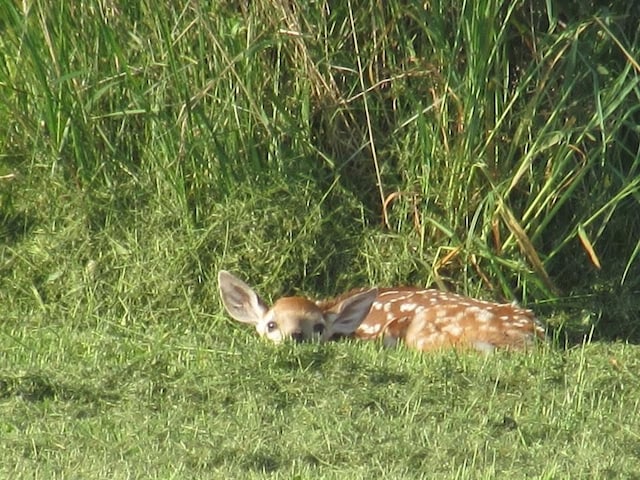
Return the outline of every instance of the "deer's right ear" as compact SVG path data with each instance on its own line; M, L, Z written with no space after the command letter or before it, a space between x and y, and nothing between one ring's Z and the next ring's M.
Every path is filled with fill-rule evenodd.
M325 332L326 338L330 338L334 335L341 335L348 336L353 334L364 320L368 314L373 304L377 297L378 292L376 287L354 295L345 299L331 309L327 314L329 322L327 331Z
M240 322L256 325L263 317L267 313L268 308L264 301L245 283L227 271L221 270L218 276L219 288L224 307L232 318Z

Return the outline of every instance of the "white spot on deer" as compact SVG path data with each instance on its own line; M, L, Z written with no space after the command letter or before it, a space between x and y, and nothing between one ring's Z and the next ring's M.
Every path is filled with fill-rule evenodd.
M373 325L365 324L364 323L360 325L359 330L368 335L376 335L381 329L381 325L379 324L371 324Z
M515 323L516 325L522 327L529 325L531 322L530 318L522 317L515 321Z
M483 332L493 333L497 333L499 331L498 330L497 326L493 323L485 322L483 322L477 326L478 329Z
M429 325L429 321L428 323L426 317L424 314L419 314L421 315L416 315L410 327L412 331L423 331Z
M390 312L392 307L392 304L389 302L385 302L383 308L384 312Z
M395 295L399 293L399 292L395 290L392 290L388 291L382 292L378 294L378 297L388 296L391 295Z
M372 305L372 309L376 310L380 310L382 309L382 305L381 303L376 301Z
M413 303L402 303L404 304L400 305L400 312L412 312L416 310L417 304Z
M441 331L448 333L453 336L458 337L462 335L463 331L463 329L459 324L455 323L449 323L449 324L443 327Z
M475 318L480 322L487 323L494 319L495 315L491 312L487 310L483 309L478 309L476 313L475 314Z

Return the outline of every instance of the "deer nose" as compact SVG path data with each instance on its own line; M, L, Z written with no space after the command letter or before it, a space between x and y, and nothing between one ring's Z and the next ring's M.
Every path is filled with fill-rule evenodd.
M304 336L301 330L297 330L293 332L292 331L291 337L294 341L299 343L303 341L304 340Z

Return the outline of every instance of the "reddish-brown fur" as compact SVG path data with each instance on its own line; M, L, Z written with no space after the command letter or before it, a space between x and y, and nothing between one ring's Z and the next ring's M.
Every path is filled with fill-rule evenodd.
M431 289L408 287L354 290L337 298L313 302L305 297L287 297L279 299L270 309L247 285L227 272L221 272L219 277L221 293L227 309L237 320L255 325L260 335L277 342L292 335L301 340L314 338L313 328L321 326L320 340L326 340L334 336L347 335L366 340L381 338L387 346L402 342L414 349L425 351L447 348L471 349L488 352L497 348L525 349L545 338L545 329L530 310L511 304L499 304Z
M353 336L360 339L370 339L383 338L386 344L391 345L401 341L411 348L425 351L450 347L467 348L488 351L498 348L523 349L545 338L545 330L531 310L524 309L514 304L501 304L484 301L432 289L424 289L413 287L379 288L377 298L368 314ZM360 290L355 290L337 298L315 302L321 308L329 308L335 303Z

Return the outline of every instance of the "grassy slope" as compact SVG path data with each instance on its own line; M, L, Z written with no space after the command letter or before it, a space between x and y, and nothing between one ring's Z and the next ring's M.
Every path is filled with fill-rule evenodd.
M104 478L146 477L151 478L253 478L266 472L278 477L370 478L384 474L407 478L478 478L499 475L538 478L631 478L637 473L640 418L638 401L640 354L635 346L593 344L567 352L548 350L529 355L458 356L452 353L427 356L401 350L383 351L374 344L339 344L274 347L256 342L249 333L221 334L221 326L206 332L193 326L196 319L180 314L174 322L126 328L103 321L89 328L16 326L9 341L4 330L8 364L21 369L2 369L2 476L17 476Z
M290 477L369 478L386 473L408 478L450 477L631 478L640 468L640 371L637 239L637 144L637 13L632 7L600 25L591 15L599 5L567 7L568 26L542 29L548 12L529 11L525 2L489 3L487 13L453 2L400 5L364 5L353 11L275 2L253 2L250 12L224 4L192 3L182 11L172 5L84 3L59 9L34 4L27 13L1 0L0 130L3 148L0 160L0 352L0 476L11 478L205 478ZM446 286L486 297L519 296L576 339L592 329L601 340L584 346L579 342L524 355L421 355L401 349L387 352L374 343L269 347L222 315L214 279L219 268L234 269L268 297L298 289L318 295L337 293L356 284L405 282ZM377 159L384 194L403 192L389 204L389 228L380 228L380 199L372 157ZM562 294L551 292L532 262L534 250ZM584 254L590 241L603 265L597 273Z

